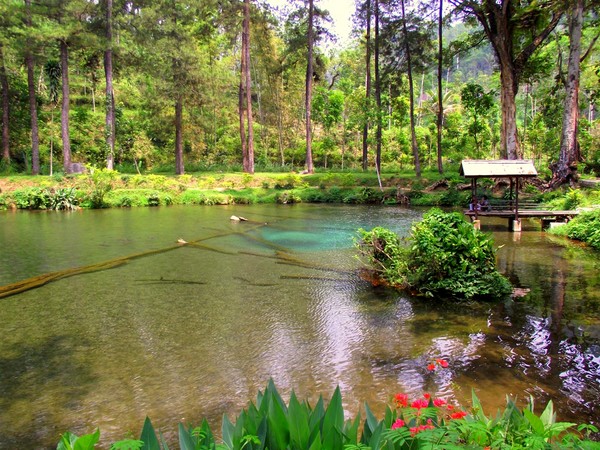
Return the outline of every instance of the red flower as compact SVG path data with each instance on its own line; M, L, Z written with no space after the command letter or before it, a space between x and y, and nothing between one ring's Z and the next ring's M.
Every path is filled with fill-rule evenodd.
M434 406L438 407L442 407L442 406L446 405L446 401L440 398L435 398L433 401Z
M417 399L411 403L411 407L417 409L426 408L428 407L428 403L427 400L423 399Z
M395 429L400 428L405 426L405 422L401 419L398 419L392 424L391 429Z
M428 400L430 399L431 395L428 393L424 393L423 397Z
M397 408L407 407L408 403L408 394L399 393L394 396L394 400Z
M443 368L447 368L448 366L448 362L442 359L436 359L436 363L440 365Z
M454 406L449 404L450 405L446 405L448 406L446 407L448 411L450 411L454 410Z
M432 363L427 366L427 370L432 371L434 371L436 369L436 365L433 363Z
M464 418L467 414L466 412L462 411L458 411L456 412L455 412L450 415L451 419L460 419Z

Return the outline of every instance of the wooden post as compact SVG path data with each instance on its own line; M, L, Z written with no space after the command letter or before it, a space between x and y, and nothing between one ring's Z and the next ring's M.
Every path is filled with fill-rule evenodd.
M516 181L515 200L515 221L519 221L519 177L516 177Z

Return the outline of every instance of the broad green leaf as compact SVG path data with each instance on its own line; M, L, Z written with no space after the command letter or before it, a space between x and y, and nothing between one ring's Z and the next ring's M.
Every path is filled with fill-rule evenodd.
M540 418L546 428L547 428L555 422L555 417L552 400L550 400L547 405L546 407L540 416Z
M73 446L76 441L78 438L76 435L70 432L65 432L61 437L61 439L57 447L57 450L73 450Z
M365 428L368 427L368 428L371 432L376 429L376 428L379 424L379 422L372 412L369 406L365 402L365 411L366 417Z
M345 439L345 443L357 445L358 443L358 429L360 425L361 418L359 413L356 418L352 421L346 421L343 433Z
M179 423L179 440L180 450L196 450L196 445L194 437L191 434L191 429L187 429L182 423Z
M268 401L269 403L268 414L267 418L268 430L267 439L269 450L285 450L289 441L289 429L286 414L280 403L275 395L271 395Z
M320 433L317 433L314 440L313 440L309 449L310 450L321 450L322 448L322 439ZM334 450L332 449L326 449L329 450Z
M141 432L140 439L145 444L142 446L142 450L160 450L160 445L158 440L156 436L156 433L149 417L146 417L143 427Z
M233 450L234 446L233 445L233 436L235 427L234 426L226 415L223 415L222 426L221 430L223 442L227 447L228 449Z
M338 385L334 393L327 408L323 419L322 430L323 444L326 449L342 448L343 438L342 431L344 423L344 414L341 393Z
M542 420L527 408L523 408L523 414L524 416L531 426L532 430L539 436L545 436L545 429Z
M341 430L343 426L344 420L344 413L342 403L342 399L340 390L338 385L336 388L327 408L323 420L323 433L330 429L334 429Z
M308 449L310 436L309 417L306 407L300 404L294 392L291 393L288 409L288 416L290 435L290 441L293 447L300 449Z
M93 450L100 437L100 431L98 428L95 433L91 434L84 435L78 438L73 446L73 450Z
M380 443L381 441L384 428L384 424L382 420L375 428L372 432L371 437L370 437L368 442L365 443L372 449L379 449L380 447Z

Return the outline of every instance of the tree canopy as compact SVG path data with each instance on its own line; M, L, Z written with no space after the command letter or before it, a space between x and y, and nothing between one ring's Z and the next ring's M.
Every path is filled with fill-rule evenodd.
M1 3L0 82L2 105L1 170L49 174L51 170L70 172L74 162L126 171L159 170L174 173L220 167L250 171L258 170L373 169L378 159L383 170L436 166L466 158L533 158L541 169L555 170L554 185L576 178L576 168L598 174L600 167L597 101L600 90L600 56L595 46L600 30L595 8L599 0L572 2L537 2L449 0L449 4L387 0L358 2L354 40L343 45L333 41L331 16L315 2L296 0L281 10L260 2L233 0L223 2L188 0L174 2L135 0L55 0L47 2L16 0ZM375 89L371 85L371 72L376 74ZM559 145L569 139L570 151Z

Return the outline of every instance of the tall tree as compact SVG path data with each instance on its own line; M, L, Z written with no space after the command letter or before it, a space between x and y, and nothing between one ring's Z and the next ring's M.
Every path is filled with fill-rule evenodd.
M313 58L314 34L314 18L315 14L314 7L314 0L308 0L308 18L307 41L307 62L305 88L305 103L306 125L306 167L309 174L314 172L312 149L312 132L311 113L313 86L313 68L314 62Z
M69 125L70 96L69 83L69 63L68 44L66 38L61 38L59 41L60 55L61 73L62 85L61 83L62 92L61 115L61 132L63 156L63 166L66 173L72 173L70 136Z
M9 128L9 85L5 65L3 47L3 45L0 41L0 87L2 91L2 153L1 151L2 158L6 163L10 163L10 145L9 141L10 137Z
M242 143L243 163L243 170L247 173L254 173L254 139L253 124L252 101L251 67L250 64L250 0L244 0L243 7L242 37L240 94L240 134ZM247 121L247 138L244 132L244 110Z
M582 37L584 18L585 0L572 0L569 13L569 57L566 77L563 81L566 94L564 104L559 159L552 167L553 171L550 187L556 187L572 180L576 177L577 165L581 158L578 139L579 102L580 78L580 64L590 53L597 40L598 35L593 39L587 51L582 57Z
M382 82L381 78L380 61L380 49L381 45L380 26L380 19L381 9L379 0L375 0L374 11L375 37L374 62L375 78L376 121L376 170L380 189L383 190L381 178L381 158L382 136L382 113L381 90L381 86Z
M115 104L113 84L113 0L105 0L106 36L106 49L104 53L104 64L106 85L105 132L107 151L106 159L107 163L106 168L112 170L114 167L115 134Z
M39 135L38 124L37 105L35 89L34 64L33 56L32 52L33 44L31 39L27 38L25 53L25 62L27 73L27 79L31 125L32 162L32 174L37 175L40 169L39 156ZM32 28L32 19L31 0L25 0L26 9L25 14L26 28Z
M509 159L516 159L521 156L517 130L516 99L520 80L534 52L543 44L559 22L563 12L563 5L560 1L537 2L533 1L520 3L515 0L501 0L497 1L481 0L449 0L458 13L468 18L475 18L480 24L494 51L500 70L501 92L500 92L502 116L501 137L502 156Z
M366 71L365 80L365 101L366 111L362 133L362 168L364 172L368 167L368 146L369 124L369 115L371 99L371 61L372 57L371 52L372 48L371 35L372 9L371 0L367 0L365 4L366 19L365 52L365 67Z
M436 126L437 134L437 161L438 171L441 175L443 172L442 155L442 142L443 120L444 115L443 112L442 77L443 49L443 0L439 0L438 15L438 51L437 58L438 62L437 73L437 93L438 101Z
M409 106L410 112L409 112L411 136L411 144L413 156L416 177L421 177L421 171L418 146L416 136L414 110L414 99L413 72L411 53L411 49L410 49L406 15L405 8L405 0L401 0L402 24L404 39L405 52L407 64L407 71L409 90Z

